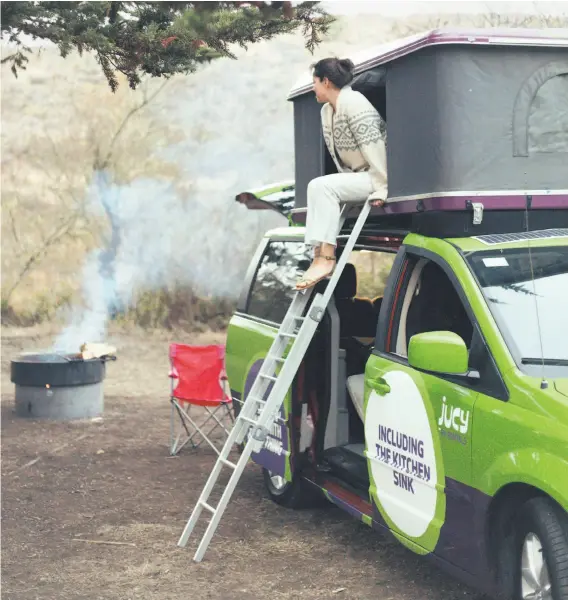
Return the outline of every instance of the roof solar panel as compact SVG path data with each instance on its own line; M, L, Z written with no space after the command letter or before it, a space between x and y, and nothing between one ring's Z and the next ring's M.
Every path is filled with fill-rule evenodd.
M568 237L568 228L562 228L560 229L552 229L528 232L511 233L503 234L496 234L477 236L473 238L487 245L492 245L508 243L513 243L528 240L538 240L562 237Z

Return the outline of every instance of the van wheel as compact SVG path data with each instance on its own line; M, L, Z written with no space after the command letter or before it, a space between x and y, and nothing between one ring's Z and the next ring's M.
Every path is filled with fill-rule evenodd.
M262 468L264 484L270 498L276 503L287 508L294 509L313 507L323 503L322 496L299 476L295 475L292 482L288 482L282 477L273 473L266 469Z
M516 553L517 559L515 600L568 600L568 518L549 498L538 497L531 500L522 507L519 517L516 540Z

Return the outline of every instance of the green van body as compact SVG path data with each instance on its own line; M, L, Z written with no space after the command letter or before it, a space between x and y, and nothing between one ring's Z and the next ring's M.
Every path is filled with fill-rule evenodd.
M508 251L527 250L530 261L543 248L568 249L568 237L488 244L474 237L439 239L411 233L403 238L390 274L379 316L376 340L366 364L364 376L364 411L365 453L370 484L367 498L353 493L348 486L322 484L322 477L301 469L299 442L302 416L294 386L287 395L281 411L281 425L275 428L271 446L254 455L252 459L269 472L292 482L296 473L337 505L370 526L390 531L400 542L416 553L432 556L451 571L491 593L507 587L506 574L497 567L514 551L510 525L517 509L530 498L543 495L553 501L568 526L568 363L523 365L506 337L469 258L489 251L488 269L505 264ZM411 337L407 358L389 350L387 346L398 325L396 315L390 314L410 268L423 258L438 265L452 282L474 326L473 337L486 354L482 373L469 372L467 350L462 339L452 332L430 332ZM235 401L245 398L278 330L275 324L253 318L244 311L238 311L229 324L225 365ZM249 288L268 240L280 239L304 241L302 227L268 232L252 262L243 298L250 294Z
M402 545L433 560L457 576L492 595L517 600L568 600L568 220L567 151L568 37L564 29L541 30L501 29L473 30L441 29L396 40L354 56L353 91L363 94L387 123L388 198L383 208L372 208L357 240L353 260L341 273L326 312L318 327L263 449L251 456L262 468L267 493L277 503L294 508L313 495L323 496L369 526L395 537ZM248 395L293 297L294 280L311 262L304 241L309 182L336 172L340 166L322 138L320 110L307 69L288 95L294 114L294 181L243 192L235 199L250 208L277 210L295 226L268 232L251 262L227 338L226 367L236 412ZM354 227L350 208L338 235L338 254ZM367 251L395 255L392 265L382 257L366 272ZM359 267L366 278L359 295ZM384 265L390 272L384 286Z

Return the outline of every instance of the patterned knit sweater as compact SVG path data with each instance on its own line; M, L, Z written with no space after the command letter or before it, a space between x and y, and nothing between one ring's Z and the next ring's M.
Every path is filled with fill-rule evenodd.
M330 103L324 104L321 111L322 128L325 142L339 172L343 173L369 171L373 183L374 191L368 198L386 200L388 195L386 145L386 124L377 111L364 95L359 92L352 90L351 86L344 86L338 96L335 113Z

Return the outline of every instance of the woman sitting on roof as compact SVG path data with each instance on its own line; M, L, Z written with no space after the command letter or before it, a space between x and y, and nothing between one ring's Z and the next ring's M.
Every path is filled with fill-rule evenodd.
M339 227L340 203L362 203L369 200L373 206L383 206L387 197L386 126L378 112L364 95L352 89L350 85L353 78L353 62L348 59L327 58L319 61L313 66L313 87L318 103L324 103L321 112L323 135L328 149L336 165L338 173L314 178L307 186L307 214L305 242L314 247L314 259L310 267L296 285L296 289L307 289L330 275L335 267L335 247Z

